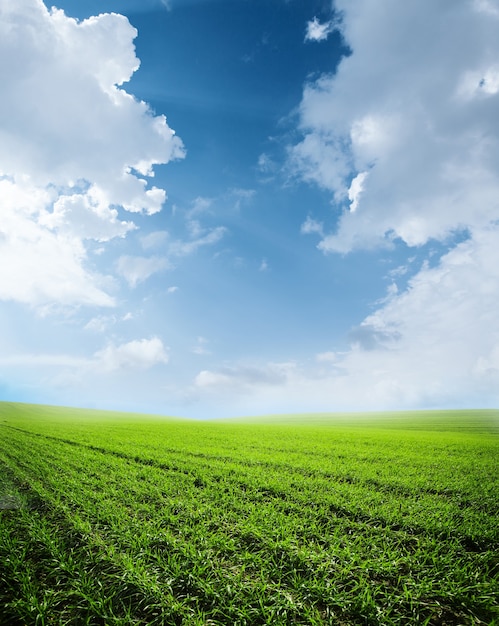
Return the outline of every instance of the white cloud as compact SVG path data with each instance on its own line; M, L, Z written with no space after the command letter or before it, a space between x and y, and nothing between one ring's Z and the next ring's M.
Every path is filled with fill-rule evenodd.
M262 152L259 156L257 163L258 170L266 174L273 173L277 169L277 165L268 154Z
M171 268L168 258L155 256L151 257L124 255L117 260L116 267L117 272L125 279L132 288L143 282L155 273Z
M215 372L207 370L203 370L196 376L194 382L197 387L206 388L216 387L230 385L231 383L231 378L229 375L218 372Z
M360 197L364 189L364 184L366 179L368 175L368 172L360 172L352 181L350 187L348 191L348 197L350 201L350 210L352 213L356 211L360 201Z
M337 0L334 7L343 14L342 33L353 54L343 59L335 75L325 75L306 85L300 108L301 142L289 149L289 166L297 176L330 191L334 203L344 209L334 233L325 233L322 223L308 217L300 231L319 235L323 252L345 252L385 244L399 238L409 246L420 246L435 238L450 247L440 259L424 263L403 288L392 282L375 311L350 332L351 349L341 352L323 352L272 377L274 370L270 364L248 369L244 364L201 371L195 381L201 399L220 407L222 401L241 412L357 410L445 407L497 406L499 402L499 201L499 123L496 112L499 101L499 51L497 2L490 0L436 4L430 0L409 4L391 0L384 11L368 0ZM469 238L457 244L448 236L456 231L466 231ZM406 263L390 274L393 281L409 273Z
M254 189L237 188L233 188L229 190L229 197L233 198L235 199L234 210L239 211L243 205L247 203L255 196L256 192Z
M315 220L309 216L307 216L306 220L301 226L300 232L303 234L318 234L322 236L324 231L323 228L323 224Z
M54 303L65 306L82 304L93 306L114 306L114 298L104 291L109 284L109 280L88 268L86 251L81 239L68 233L59 233L43 226L38 216L43 215L44 208L52 199L51 191L34 187L26 183L16 184L9 179L0 180L0 200L2 216L0 223L0 266L4 269L0 274L0 300L11 300L38 307Z
M371 335L372 347L367 352L357 345L346 355L341 364L347 374L344 383L345 391L356 386L359 394L364 394L366 406L371 399L379 406L396 408L402 405L409 407L415 405L443 406L453 404L460 406L490 406L499 401L499 370L496 357L499 345L499 259L497 244L499 229L495 227L477 233L474 238L460 244L443 257L439 265L433 268L425 267L410 280L408 289L400 293L395 292L386 304L363 321L363 328Z
M477 2L437 4L428 0L409 5L391 0L385 11L378 11L369 0L337 0L334 7L343 14L342 32L353 53L343 59L334 75L324 75L306 86L300 108L300 126L303 133L302 141L290 149L290 166L296 174L331 191L335 202L345 206L350 199L354 211L343 211L336 231L323 238L321 248L326 252L345 252L399 237L410 246L422 245L431 238L444 239L456 229L481 228L496 217L499 209L499 182L496 174L499 161L499 142L497 117L499 40L496 35L498 23L493 10L497 3ZM370 171L361 196L350 187L360 174Z
M120 370L137 369L148 369L156 365L168 363L169 359L168 349L158 337L147 339L134 340L118 344L109 343L105 348L94 353L92 357L76 356L60 353L49 354L45 353L20 353L13 355L5 355L0 358L0 365L13 367L36 368L42 367L60 369L72 369L79 377L92 378L96 371L109 373Z
M227 232L226 228L221 226L210 229L205 229L196 221L190 221L188 225L192 239L186 241L178 240L171 243L169 247L169 254L172 256L181 257L190 255L194 253L200 248L218 243L224 236Z
M263 366L259 365L253 365L241 364L230 366L226 366L217 371L203 370L196 376L194 382L195 386L206 391L225 394L240 393L253 393L255 389L263 387L272 386L280 387L285 384L295 367L294 363L284 362L286 363L269 363Z
M135 99L119 87L130 78L140 64L134 53L133 40L137 33L125 17L115 14L104 14L78 22L56 9L48 11L41 0L26 0L14 3L2 0L1 48L3 58L15 58L17 63L3 64L2 71L5 92L0 105L1 119L8 121L1 132L0 169L8 173L21 173L29 176L39 184L65 184L83 179L94 183L109 196L111 204L121 204L123 184L131 196L126 199L134 204L133 195L144 196L141 179L129 172L132 167L143 176L150 174L153 165L182 155L181 142L174 137L163 116L154 117L146 104ZM148 209L150 199L143 197L141 203Z
M128 312L123 315L119 317L115 315L98 315L92 318L84 325L83 329L89 331L97 333L103 333L116 324L120 321L129 321L135 318L135 316L132 312Z
M188 217L190 218L197 215L208 212L213 204L213 199L199 196L192 202L192 207L187 213Z
M1 266L10 268L9 275L0 278L0 297L38 306L57 304L111 306L115 301L106 291L110 283L88 265L86 240L105 242L115 237L122 237L136 226L118 215L121 210L151 214L158 212L166 197L165 191L148 184L154 165L184 156L183 147L162 116L154 116L147 104L138 101L121 87L139 66L132 42L137 33L125 17L115 14L104 14L79 22L56 9L48 11L41 0L25 0L13 3L8 0L0 0L0 60L0 75L4 94L0 102L0 171L2 219L0 249Z
M383 12L369 0L336 0L335 8L343 13L342 34L353 53L342 60L334 75L324 75L305 86L300 109L301 142L289 149L290 167L295 174L330 191L336 209L343 208L335 232L325 233L322 224L308 217L301 231L320 235L319 248L325 252L347 252L402 240L408 246L420 246L436 238L449 249L432 268L428 262L410 278L407 287L399 288L395 281L413 269L404 264L391 273L386 297L378 301L376 311L350 332L351 349L335 357L328 374L303 365L283 387L291 402L315 404L318 409L378 409L442 406L495 406L499 401L499 273L499 230L497 219L499 212L499 123L496 112L499 101L499 38L499 4L491 0L436 4L430 0L409 4L391 0ZM449 235L466 232L467 240L459 244ZM268 391L259 389L255 397L270 399ZM317 357L323 368L328 358Z
M154 231L140 238L140 242L143 249L146 250L157 249L163 247L167 241L169 237L169 233L166 231Z
M0 365L4 373L8 372L9 388L22 393L24 398L27 393L38 402L85 406L89 407L144 411L161 409L165 394L163 387L169 355L169 350L157 336L125 341L114 340L97 351L94 337L86 335L87 350L70 353L75 349L74 324L65 327L51 318L38 318L34 325L40 329L40 320L49 337L37 336L36 344L25 350L19 345L14 348L13 342L3 342Z
M93 239L97 241L104 242L118 236L124 237L127 232L136 228L132 222L118 220L118 211L104 204L92 203L92 192L85 194L62 195L54 202L52 211L43 211L39 218L39 224L63 235L68 235L82 239Z
M102 333L106 331L109 327L114 325L117 320L116 316L112 315L110 316L100 315L92 318L85 324L84 329L85 330L98 333Z
M482 231L473 238L461 243L445 255L436 267L426 265L410 280L406 290L392 293L381 306L351 333L351 348L344 352L323 352L315 356L316 366L309 362L279 365L268 364L249 368L245 364L202 371L194 381L204 402L212 397L221 409L224 402L234 410L246 413L305 411L373 410L458 407L496 407L499 402L499 253L498 239L499 225ZM244 401L238 397L244 391Z
M338 356L335 352L329 351L321 353L320 353L316 355L316 359L318 362L333 363L337 361L338 360Z
M337 28L337 24L333 20L322 23L320 23L316 16L312 20L307 23L307 25L305 37L305 41L323 41L327 39L329 35Z
M100 367L106 371L111 371L134 368L143 369L147 369L159 364L167 364L169 359L168 350L157 336L150 339L133 340L129 342L117 345L110 344L102 350L95 353L94 357L98 367Z

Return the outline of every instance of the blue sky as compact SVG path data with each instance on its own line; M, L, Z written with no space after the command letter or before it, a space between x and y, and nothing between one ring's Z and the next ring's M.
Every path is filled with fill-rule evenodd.
M0 69L5 96L0 106L0 265L0 393L4 399L204 417L278 412L497 406L499 383L498 123L496 113L499 94L499 3L493 0L400 3L395 1L215 0L60 0L55 7L40 0L0 1Z

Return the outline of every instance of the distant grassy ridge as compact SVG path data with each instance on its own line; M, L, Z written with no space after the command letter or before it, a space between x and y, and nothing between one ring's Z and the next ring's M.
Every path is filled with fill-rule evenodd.
M163 420L176 421L181 421L185 418L159 415L107 410L92 409L63 406L0 401L0 423L3 418L22 420L24 419L48 422L69 421L79 421L83 422L90 421L94 422L121 421L133 421L137 422Z
M354 626L499 626L499 462L498 411L484 410L266 416L212 421L0 402L0 624L20 625L191 626L329 625Z
M287 425L300 426L336 426L358 428L374 428L408 430L453 431L458 432L499 434L499 409L461 409L459 410L414 410L410 411L319 413L303 414L273 414L229 419L224 421L234 423Z
M499 409L461 409L457 410L426 410L367 412L337 412L323 413L273 414L253 416L245 416L201 421L204 423L255 425L266 425L288 426L373 428L405 430L425 430L432 431L499 434ZM63 421L90 422L104 422L121 421L141 423L163 421L185 423L200 422L194 418L105 410L87 409L71 407L9 402L0 402L0 425L3 415L10 419L51 422Z

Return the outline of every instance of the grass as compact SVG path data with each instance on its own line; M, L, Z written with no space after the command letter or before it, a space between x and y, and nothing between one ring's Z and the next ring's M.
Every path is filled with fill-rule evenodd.
M392 625L417 624L436 626L499 624L499 411L421 412L382 414L286 416L208 422L7 403L0 403L0 624L207 625Z

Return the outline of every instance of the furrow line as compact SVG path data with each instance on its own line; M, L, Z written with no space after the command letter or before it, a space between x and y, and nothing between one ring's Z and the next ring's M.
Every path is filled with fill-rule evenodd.
M245 467L256 468L266 468L279 472L293 473L312 478L319 478L332 481L338 484L350 484L374 489L379 492L408 497L423 495L436 496L450 501L457 500L462 508L469 508L494 515L499 515L499 503L492 511L489 503L469 500L456 491L449 489L441 490L433 488L418 487L417 489L412 489L403 485L387 484L372 478L363 479L349 474L343 475L326 472L317 469L311 470L293 465L263 461L253 461L231 457L184 451L165 447L163 452L174 455L216 461L223 463L227 462ZM197 475L195 471L183 469L177 466L164 463L155 459L149 459L126 453L65 438L50 436L7 425L3 426L36 438L40 438L79 447L134 462L146 466L152 466L162 470L177 472L196 477Z

